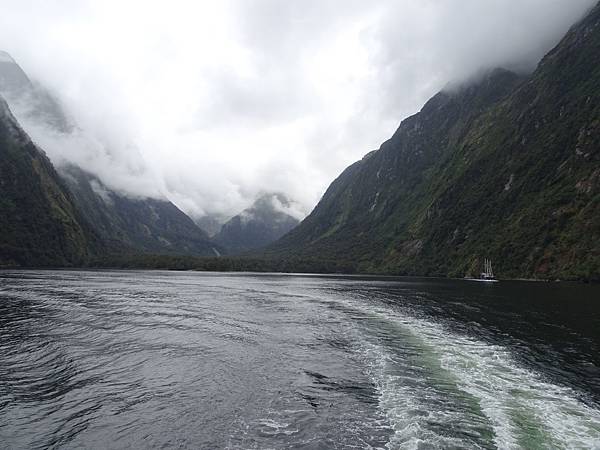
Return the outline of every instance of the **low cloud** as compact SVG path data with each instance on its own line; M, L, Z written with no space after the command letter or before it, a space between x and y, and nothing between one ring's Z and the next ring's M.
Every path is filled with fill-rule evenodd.
M530 72L538 61L596 1L592 0L524 0L517 3L500 0L411 0L368 2L354 0L286 2L273 0L208 2L185 1L175 2L66 0L60 3L31 0L17 2L0 0L0 49L8 50L28 74L54 93L78 124L73 134L61 134L32 121L23 125L56 164L75 163L96 174L108 187L133 195L169 198L191 215L217 214L231 216L248 206L262 192L283 192L301 205L294 214L307 214L339 171L388 139L403 118L417 111L428 98L451 82L458 82L481 70L498 66Z

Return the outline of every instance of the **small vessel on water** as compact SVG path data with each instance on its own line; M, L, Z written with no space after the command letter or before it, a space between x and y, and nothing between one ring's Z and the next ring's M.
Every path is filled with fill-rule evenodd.
M484 266L483 270L480 274L479 278L465 278L471 281L488 282L493 283L498 281L495 277L493 272L491 260L486 258L484 261Z

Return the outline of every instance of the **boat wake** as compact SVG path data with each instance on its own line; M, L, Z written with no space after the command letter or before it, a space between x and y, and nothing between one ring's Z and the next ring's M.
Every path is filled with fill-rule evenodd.
M358 342L365 366L379 393L379 405L394 430L394 435L388 444L388 448L418 448L422 444L443 448L600 448L600 411L584 403L576 391L547 381L540 375L520 366L515 360L508 349L454 333L441 324L384 308L370 307L352 302L352 307L360 310L367 319L360 324Z

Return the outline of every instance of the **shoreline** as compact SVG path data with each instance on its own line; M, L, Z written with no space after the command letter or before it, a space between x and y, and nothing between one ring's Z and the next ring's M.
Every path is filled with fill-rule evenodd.
M347 273L325 272L308 272L274 271L230 270L207 270L195 268L188 268L178 269L174 268L122 267L95 267L91 266L57 267L33 267L11 266L0 266L0 272L17 271L118 271L126 272L129 271L158 271L175 272L193 272L219 274L260 275L296 276L311 277L323 277L387 279L414 279L449 281L455 281L474 282L474 280L462 277L427 276L425 275L403 275L368 273ZM596 285L600 284L600 280L566 279L550 279L528 278L518 277L520 278L498 278L496 283L489 284L490 286L500 284L504 282L549 283L574 283L586 285Z

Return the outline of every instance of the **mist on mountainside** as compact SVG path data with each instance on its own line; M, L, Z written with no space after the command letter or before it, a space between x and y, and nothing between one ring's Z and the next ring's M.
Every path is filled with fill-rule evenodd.
M406 0L398 2L304 2L302 7L276 2L262 2L252 7L243 2L179 5L168 8L135 1L123 5L113 1L41 8L32 16L27 2L7 8L0 19L0 44L10 55L3 54L1 64L16 61L29 76L36 95L12 107L20 123L57 166L75 165L95 176L111 190L136 198L168 199L196 220L230 217L249 207L264 192L282 192L299 202L303 216L313 208L329 183L343 168L389 137L401 119L418 110L429 97L449 83L458 83L496 65L526 73L595 2L591 1L528 0L508 9L503 1L448 1L435 5ZM63 123L48 123L48 114L33 114L43 102L47 111L59 105L64 117ZM145 13L132 22L119 19L142 8ZM27 33L20 32L23 22L29 24Z

